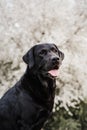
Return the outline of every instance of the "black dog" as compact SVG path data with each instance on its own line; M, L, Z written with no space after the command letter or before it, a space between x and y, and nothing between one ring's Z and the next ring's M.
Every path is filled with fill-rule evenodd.
M48 118L52 111L53 106L54 102L55 90L56 85L55 82L58 70L64 57L64 54L58 49L56 45L52 44L38 44L40 45L36 45L29 50L23 57L24 62L27 64L27 68L25 73L19 81L9 90L8 90L0 100L0 130L40 130L43 126L43 125Z

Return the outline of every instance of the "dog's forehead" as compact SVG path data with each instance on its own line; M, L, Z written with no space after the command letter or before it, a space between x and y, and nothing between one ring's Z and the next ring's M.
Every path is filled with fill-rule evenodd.
M39 44L35 46L35 52L38 52L42 50L43 49L49 49L53 47L55 47L55 45L53 44Z

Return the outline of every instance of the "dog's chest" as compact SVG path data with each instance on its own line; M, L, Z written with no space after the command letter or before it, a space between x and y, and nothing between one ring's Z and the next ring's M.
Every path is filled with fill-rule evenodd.
M32 102L29 102L29 104L22 106L22 110L20 122L22 122L18 124L22 124L22 127L24 127L23 124L28 127L32 129L33 130L33 129L38 130L39 130L39 127L41 129L43 125L49 116L50 112L49 114L49 111L44 108L43 107L36 104Z

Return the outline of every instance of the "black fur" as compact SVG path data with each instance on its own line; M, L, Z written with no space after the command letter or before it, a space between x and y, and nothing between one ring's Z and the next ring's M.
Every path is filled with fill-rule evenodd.
M12 88L8 90L0 100L0 130L40 130L43 126L43 125L48 118L52 111L54 102L55 90L56 85L55 80L57 79L49 74L48 75L48 71L54 69L59 69L60 64L64 57L64 54L53 44L40 44L31 48L23 57L24 62L27 64L27 68L26 71L22 77Z

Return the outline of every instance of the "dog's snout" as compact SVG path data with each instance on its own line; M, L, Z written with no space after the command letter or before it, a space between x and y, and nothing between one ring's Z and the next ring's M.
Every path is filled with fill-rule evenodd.
M55 64L59 62L59 57L55 57L52 59L52 63Z

